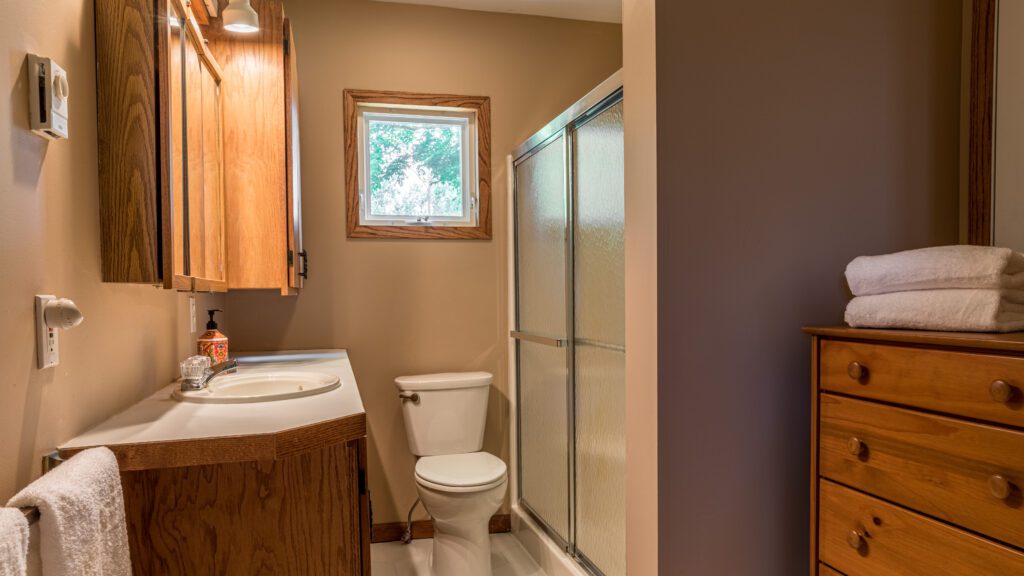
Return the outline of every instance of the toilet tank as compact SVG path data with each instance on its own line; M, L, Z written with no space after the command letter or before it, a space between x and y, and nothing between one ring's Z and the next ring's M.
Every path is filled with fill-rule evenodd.
M417 456L431 456L477 452L482 449L490 387L494 377L488 372L467 372L463 373L448 373L398 377L395 382L401 396L402 408L410 451Z

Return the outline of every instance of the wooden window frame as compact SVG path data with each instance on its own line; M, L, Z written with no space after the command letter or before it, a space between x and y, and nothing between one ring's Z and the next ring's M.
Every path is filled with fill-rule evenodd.
M344 94L344 128L347 238L490 240L492 235L491 212L491 181L490 98L388 91L377 91L345 89ZM382 226L364 225L360 223L359 167L360 163L358 135L358 106L365 103L407 106L462 108L475 110L478 158L478 214L475 226Z

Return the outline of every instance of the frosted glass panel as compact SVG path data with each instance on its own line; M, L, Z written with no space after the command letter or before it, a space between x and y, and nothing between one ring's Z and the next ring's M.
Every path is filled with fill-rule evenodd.
M537 153L523 161L516 167L517 189L517 214L519 330L545 336L565 337L567 332L565 299L566 287L566 201L565 184L566 164L563 138L559 137Z
M576 542L580 553L585 556L607 576L625 576L625 467L626 463L624 391L625 352L579 344L576 349L577 415L577 441Z
M624 269L624 182L623 115L621 102L609 108L577 130L575 140L575 277L576 477L576 544L579 553L587 558L607 576L625 576L625 484Z
M618 103L578 129L575 140L576 211L577 215L575 248L576 337L620 346L624 343L624 156L622 104Z
M524 341L519 342L519 360L520 393L519 398L520 422L521 493L523 501L564 539L568 540L568 516L569 512L568 477L568 413L567 350Z

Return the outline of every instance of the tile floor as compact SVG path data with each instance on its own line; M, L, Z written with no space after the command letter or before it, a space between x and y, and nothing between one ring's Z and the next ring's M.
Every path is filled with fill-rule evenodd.
M429 539L420 539L407 545L397 542L373 544L371 548L371 576L430 576L429 561L433 541ZM496 534L491 537L491 546L493 576L546 576L515 537L511 534Z

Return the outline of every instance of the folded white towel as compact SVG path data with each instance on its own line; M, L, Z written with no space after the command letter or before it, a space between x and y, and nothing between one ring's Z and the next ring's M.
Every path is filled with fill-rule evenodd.
M846 275L851 290L855 296L863 296L915 290L963 288L978 289L1024 289L1024 255L1007 248L972 246L961 246L934 247L879 256L862 256L855 259L847 266Z
M845 319L851 327L878 328L898 328L945 331L988 332L1010 332L1024 329L1024 294L1016 291L951 289L947 290L923 290L857 297L850 302L846 310Z
M27 572L27 564L29 537L29 525L23 513L16 508L0 508L0 576L25 576Z
M39 522L43 573L48 576L128 576L131 571L123 497L117 461L113 453L107 448L95 448L77 454L18 493L7 505L16 507L35 506L41 511Z

